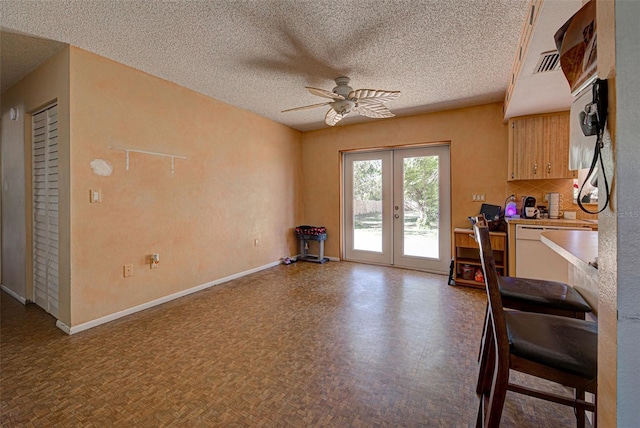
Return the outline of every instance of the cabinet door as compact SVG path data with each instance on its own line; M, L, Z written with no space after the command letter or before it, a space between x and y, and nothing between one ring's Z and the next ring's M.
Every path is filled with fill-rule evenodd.
M565 112L512 119L509 123L510 127L509 142L509 180L553 179L564 178L574 178L574 173L568 170L569 128L569 114Z
M528 118L513 120L512 124L513 140L513 179L518 180L542 178L540 166L541 164L544 150L543 145L544 131L544 119L541 117L530 117Z
M544 178L554 179L559 178L573 178L573 172L568 170L569 134L569 114L558 114L544 117L544 137L543 174Z

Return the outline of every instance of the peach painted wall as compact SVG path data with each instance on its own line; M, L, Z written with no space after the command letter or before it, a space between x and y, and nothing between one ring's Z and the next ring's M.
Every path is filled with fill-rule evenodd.
M31 156L31 114L55 101L58 105L59 201L59 309L58 318L67 324L70 320L69 298L70 294L70 257L69 253L70 233L69 190L69 97L69 47L58 52L32 72L2 94L2 151L3 163L11 160L12 166L3 168L3 193L2 230L3 285L19 296L29 300L33 300L32 262L31 257L32 251ZM19 110L18 122L9 121L7 111L13 106Z
M506 197L507 127L502 120L502 103L481 106L406 117L373 121L362 124L321 129L304 133L302 137L304 178L303 197L306 224L327 226L328 237L325 244L325 255L333 257L340 257L340 196L341 182L340 163L341 151L431 143L450 142L452 227L470 227L468 216L478 214L481 203L471 201L472 193L485 193L487 203L501 205Z
M302 181L300 132L72 46L70 66L72 103L71 108L71 274L71 327L184 290L277 261L281 257L295 254L297 248L293 228L302 221L301 186ZM175 159L175 175L171 174L171 159L130 152L130 169L125 171L125 152L108 149L113 146L186 156L187 160ZM92 172L90 161L103 158L114 167L111 176L98 176ZM153 253L160 253L160 268L151 270L147 258ZM102 191L102 203L89 203L90 188ZM134 276L123 278L124 264L134 264Z

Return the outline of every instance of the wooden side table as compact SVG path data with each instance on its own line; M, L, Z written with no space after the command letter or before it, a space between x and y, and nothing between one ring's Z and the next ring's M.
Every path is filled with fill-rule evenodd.
M453 278L456 285L462 285L480 288L484 288L484 282L474 281L476 270L482 270L478 244L474 238L474 232L472 229L454 228L454 235L455 248L454 259L454 274ZM507 264L507 234L504 232L490 232L491 245L493 250L499 275L505 275Z

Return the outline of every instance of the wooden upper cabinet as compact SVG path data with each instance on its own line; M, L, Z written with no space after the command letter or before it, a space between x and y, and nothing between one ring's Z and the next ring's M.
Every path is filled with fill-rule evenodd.
M523 119L514 119L510 124L510 130L513 136L513 180L535 179L540 177L539 171L543 158L543 117L532 117Z
M544 171L546 178L554 179L555 178L573 178L575 173L568 169L569 161L569 142L570 138L569 121L569 113L565 113L561 115L545 116L544 119L545 142L544 147L544 158L547 163L544 167Z
M574 178L574 172L568 170L569 132L569 112L548 114L509 119L509 147L508 180L554 179L569 178Z

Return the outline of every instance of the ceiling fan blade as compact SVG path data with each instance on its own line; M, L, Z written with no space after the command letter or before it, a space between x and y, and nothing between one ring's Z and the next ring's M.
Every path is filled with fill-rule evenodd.
M369 104L359 104L354 110L359 114L363 116L374 118L387 118L395 116L387 107L380 103L373 103Z
M374 89L360 89L352 91L349 95L349 99L357 99L359 103L363 103L367 104L374 103L386 102L397 99L400 95L400 91L372 90Z
M304 87L312 94L318 96L332 99L337 100L344 100L345 98L341 95L322 89L311 87Z
M337 112L332 108L330 108L327 113L325 117L325 123L330 126L333 126L337 124L345 115L340 114Z
M282 113L287 112L301 110L310 109L328 105L332 103L330 102L324 102L326 103L321 103L310 105L299 107L288 109L281 111Z

